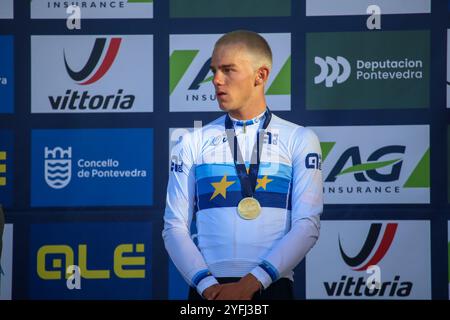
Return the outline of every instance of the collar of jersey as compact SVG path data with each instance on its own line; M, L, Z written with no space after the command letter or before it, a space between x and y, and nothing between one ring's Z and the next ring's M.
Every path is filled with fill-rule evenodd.
M248 126L250 125L257 124L262 120L264 116L266 111L263 112L254 118L249 120L240 120L233 118L230 114L230 119L231 119L235 126Z

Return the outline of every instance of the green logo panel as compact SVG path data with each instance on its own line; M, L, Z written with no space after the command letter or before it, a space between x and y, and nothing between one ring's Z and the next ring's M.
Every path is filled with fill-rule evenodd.
M207 0L170 0L170 16L173 18L184 18L207 17L266 17L289 16L291 15L291 0Z
M310 110L341 109L392 109L429 108L430 65L430 31L384 31L382 32L356 32L310 33L306 35L306 108Z

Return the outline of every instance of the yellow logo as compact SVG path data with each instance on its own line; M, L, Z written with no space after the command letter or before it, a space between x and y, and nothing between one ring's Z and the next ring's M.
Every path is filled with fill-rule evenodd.
M80 244L77 249L78 265L80 269L81 277L85 279L110 279L112 270L118 278L145 278L145 269L146 263L144 254L144 244L139 243L134 245L132 244L121 244L116 247L113 254L114 261L113 266L113 270L108 269L88 269L87 244ZM46 280L58 280L65 276L66 280L70 275L65 272L69 266L74 265L75 259L75 250L71 247L67 245L44 245L38 250L37 257L37 272L40 278ZM64 256L65 267L63 267L63 259L55 256ZM139 270L138 266L144 267ZM140 253L141 255L135 254Z
M3 151L0 151L0 186L5 186L6 184L6 177L5 177L2 175L6 173L6 165L7 164L1 163L5 161L7 157L7 153Z

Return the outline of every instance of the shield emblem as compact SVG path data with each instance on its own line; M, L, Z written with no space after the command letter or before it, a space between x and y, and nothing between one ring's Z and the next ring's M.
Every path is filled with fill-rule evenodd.
M61 157L63 159L55 159L55 156L50 159L45 159L45 169L44 167L45 175L45 180L48 185L52 188L57 189L61 189L67 186L70 182L72 173L71 172L71 159L65 159ZM56 149L53 149L54 153L53 155L57 154ZM70 156L71 154L71 148L69 148Z

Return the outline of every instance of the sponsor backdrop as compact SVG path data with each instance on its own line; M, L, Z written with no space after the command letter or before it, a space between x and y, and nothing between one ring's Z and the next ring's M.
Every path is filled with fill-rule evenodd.
M312 250L306 261L306 269L308 276L306 280L306 292L307 298L318 299L359 299L363 298L390 299L408 298L413 299L431 299L430 226L428 221L372 221L324 221L322 225L322 237L316 248ZM366 285L368 275L379 276L379 288L370 289ZM378 272L373 272L371 265L379 266ZM333 268L323 268L322 265L329 265ZM408 246L415 250L407 250Z
M11 300L12 296L12 291L13 261L13 224L6 224L4 227L4 231L2 239L3 246L1 255L0 266L0 300Z
M35 224L31 225L29 259L30 298L35 299L148 299L152 298L151 284L152 280L152 261L151 257L152 247L152 224L148 222L118 222L112 223L95 222L91 223L73 223ZM68 283L77 283L66 277L66 269L72 265L77 265L82 276L80 283L80 288L68 289Z
M14 75L13 68L14 70L13 49L13 37L10 35L0 35L0 102L0 113L13 113L13 103L14 81Z
M220 117L209 68L213 43L224 33L238 28L259 31L271 45L274 56L273 69L265 91L269 107L281 117L313 129L321 139L325 201L321 239L295 271L295 298L300 299L449 299L450 165L450 1L412 0L226 0L78 0L79 7L69 7L71 1L51 0L14 1L1 0L0 7L0 201L7 215L0 266L0 299L185 299L189 288L167 256L161 235L168 173L180 164L168 154L184 133Z
M14 13L13 6L13 1L15 0L5 0L0 3L0 19L13 19L14 16L13 11Z

